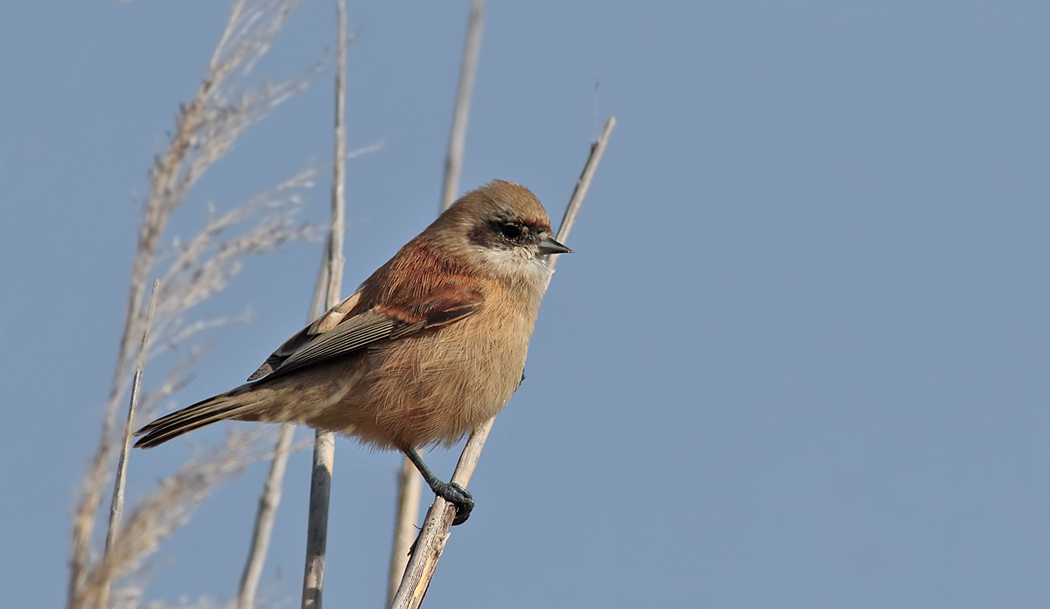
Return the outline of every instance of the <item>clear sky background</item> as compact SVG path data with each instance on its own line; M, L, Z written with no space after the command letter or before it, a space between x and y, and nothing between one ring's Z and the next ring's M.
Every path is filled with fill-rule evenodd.
M1046 279L1050 253L1050 4L1034 2L492 2L488 8L461 189L498 177L526 184L559 217L593 139L610 113L620 121L600 170L540 314L524 385L497 422L471 486L479 505L467 525L455 528L426 601L426 607L1050 607L1050 288ZM219 0L0 2L0 295L0 605L56 608L65 600L71 505L97 436L123 314L138 214L131 197L145 192L151 155L163 149L178 103L192 96L229 8ZM468 2L350 2L349 146L385 140L384 150L349 165L346 288L357 284L432 220L436 209ZM298 244L250 261L242 277L201 312L207 316L253 309L253 323L224 331L177 400L184 405L236 385L304 322L321 250L317 244ZM398 454L373 453L339 440L332 497L326 607L380 607L383 603ZM309 89L252 130L195 190L164 240L195 233L209 201L222 210L309 164L326 164L331 151L331 67ZM229 599L236 591L265 465L259 464L217 492L154 559L150 599ZM266 601L296 607L302 574L309 455L293 457L262 590ZM327 53L334 35L333 3L310 0L292 19L258 74L291 77ZM132 455L130 494L140 495L189 454L186 441ZM306 219L327 217L328 177L307 193ZM447 478L459 450L429 457ZM193 434L198 443L221 440L226 424Z

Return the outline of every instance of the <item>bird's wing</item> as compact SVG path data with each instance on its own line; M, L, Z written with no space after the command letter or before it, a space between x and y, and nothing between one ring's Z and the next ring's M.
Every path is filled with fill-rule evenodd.
M277 373L282 373L353 352L383 340L400 338L410 334L456 322L479 310L483 301L480 292L457 293L431 294L426 301L412 306L380 305L362 310L357 306L360 302L361 292L356 293L331 309L278 348L248 380L253 381Z
M313 340L334 328L337 324L345 319L350 311L358 304L362 293L358 291L330 309L305 328L290 338L268 357L266 361L247 380L254 381L268 375L274 371L286 360Z

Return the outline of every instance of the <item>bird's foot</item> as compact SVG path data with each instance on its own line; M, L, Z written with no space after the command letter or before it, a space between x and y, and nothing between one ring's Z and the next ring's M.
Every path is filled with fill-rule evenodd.
M468 491L458 484L453 482L446 483L438 480L436 484L431 485L432 491L437 495L456 506L456 515L452 523L453 526L461 524L467 520L475 505L472 495Z
M475 504L471 494L458 484L453 482L443 482L427 467L418 453L414 448L409 447L401 450L415 466L435 494L456 506L456 515L452 525L460 525L467 520Z

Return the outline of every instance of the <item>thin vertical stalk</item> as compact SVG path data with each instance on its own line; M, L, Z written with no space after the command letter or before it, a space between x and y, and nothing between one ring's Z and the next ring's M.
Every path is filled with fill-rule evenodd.
M330 268L327 287L326 308L331 308L340 302L340 296L342 275L345 222L345 188L347 151L346 146L345 108L347 48L349 41L347 29L345 0L338 0L337 5L337 56L335 80L335 99L333 177L331 197L331 238L329 242L329 254Z
M392 551L390 561L387 601L387 606L392 601L400 583L408 561L409 550L414 538L415 526L417 522L421 495L421 479L413 463L405 457L402 461L402 468L398 474L398 500Z
M109 553L116 541L120 526L124 507L128 456L130 452L132 432L143 375L149 348L149 334L156 308L156 303L159 281L155 281L149 302L132 384L127 420L124 429L111 502L107 534L104 552ZM109 594L109 582L107 581L102 596L101 606L107 606Z
M577 182L560 224L556 239L563 243L567 240L599 164L603 156L616 121L615 117L609 117L605 123L602 132L596 141L592 143L590 154ZM556 254L551 256L548 262L548 270L553 275L555 265L560 256Z
M156 308L156 299L159 281L155 281L148 307L132 385L128 415L122 438L121 451L119 456L112 500L105 547L105 551L109 551L115 542L123 512L126 483L127 459L130 451L132 432L142 378L148 354L149 342L149 333Z
M484 0L473 0L468 20L468 25L451 132L445 166L445 177L440 210L445 210L455 201L458 190L458 184L465 144L466 132L470 109L470 101L479 58L484 11Z
M295 428L293 424L286 423L281 425L274 451L274 457L259 500L248 556L239 586L236 607L240 609L250 609L254 607L256 594L267 554L277 510L281 501L283 480Z
M252 609L255 604L255 597L268 549L277 510L281 499L283 480L295 427L292 423L281 424L270 470L260 498L250 547L238 592L237 609ZM324 313L329 282L329 245L325 251L325 255L320 266L313 296L307 318L308 324Z
M446 157L440 210L444 211L455 201L462 164L473 86L477 69L484 18L484 0L473 0L469 14L455 107ZM421 492L421 478L410 460L406 456L402 460L402 470L398 477L398 496L389 572L387 604L391 603L405 571L418 517Z
M138 230L136 249L132 262L125 312L109 394L106 402L98 444L92 457L74 513L67 604L68 609L80 608L83 602L81 595L90 571L90 549L105 480L110 471L110 460L116 445L114 434L120 401L126 389L135 346L142 331L145 313L143 303L148 278L153 270L160 242L169 218L182 202L187 191L217 159L226 154L243 129L266 113L263 107L273 107L279 100L259 91L259 95L246 95L233 102L228 97L235 89L230 84L265 53L272 39L295 6L279 3L274 12L260 11L264 18L253 20L263 26L257 30L245 29L243 21L247 0L234 0L223 34L213 53L208 69L193 98L180 109L168 148L155 158L149 177L149 194ZM225 118L232 117L237 120L217 120L210 108L221 106L233 109Z
M344 0L337 2L337 53L335 87L336 104L334 125L335 141L333 168L331 230L328 241L327 308L335 306L340 299L343 264L343 239L345 228L345 184L346 136L344 120L346 59L348 38ZM334 462L334 436L331 432L317 431L315 437L307 534L307 545L302 600L302 609L322 609L322 599L331 480Z
M436 497L428 511L423 526L415 543L403 578L391 604L392 609L418 608L423 601L450 533L450 528L456 512L455 505L440 497ZM469 481L480 457L481 451L494 423L494 417L474 429L464 448L452 477L451 481L465 488Z
M450 528L455 515L455 506L440 497L436 497L427 514L423 527L415 544L404 576L391 605L391 609L415 609L420 606L432 579L450 532ZM591 147L591 151L568 205L556 238L564 243L567 239L596 169L604 152L616 121L611 116L606 123L601 136ZM451 480L465 488L476 466L485 442L494 422L494 418L475 428L467 442Z
M334 437L330 432L316 432L313 454L307 537L307 550L302 599L302 609L320 609L322 605L323 582L326 553L327 529L332 471L334 460Z

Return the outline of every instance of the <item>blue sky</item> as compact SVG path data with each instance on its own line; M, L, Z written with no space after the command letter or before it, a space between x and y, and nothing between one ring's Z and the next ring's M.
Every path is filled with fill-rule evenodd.
M1050 143L1050 6L1020 2L653 2L489 2L461 188L503 177L530 186L557 219L604 117L620 120L607 153L540 314L523 387L497 421L471 486L479 507L450 540L425 606L1034 607L1050 605L1050 442L1050 289L1046 280ZM132 198L145 192L150 157L164 147L178 103L191 97L225 18L227 3L201 0L8 2L0 6L0 458L8 499L0 503L0 587L9 606L59 606L64 600L72 497L95 441L116 350L138 215ZM351 148L384 140L384 149L349 165L346 287L356 285L432 219L437 201L468 3L351 2L348 116ZM304 322L321 248L300 244L255 260L203 314L253 311L253 323L224 331L177 400L183 405L236 385ZM343 439L337 447L325 599L331 606L382 606L398 455L368 452ZM193 235L210 201L222 210L331 154L331 85L330 72L250 132L195 190L166 237ZM265 466L257 465L216 493L160 552L148 598L230 598L236 588ZM272 601L296 599L301 582L309 455L292 457L263 592ZM293 76L330 52L333 4L307 1L257 71L278 78ZM130 493L142 494L188 454L186 443L133 455ZM307 193L306 218L322 220L327 212L328 178ZM432 454L433 466L446 477L459 451ZM194 434L201 442L221 439L222 425Z

